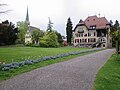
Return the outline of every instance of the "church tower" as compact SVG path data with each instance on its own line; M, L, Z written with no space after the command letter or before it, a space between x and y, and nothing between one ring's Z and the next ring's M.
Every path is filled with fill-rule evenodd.
M25 44L32 43L32 37L30 31L30 26L29 15L28 11L28 7L27 5L27 10L25 22L27 23L28 27L28 29L25 35L25 43L27 43Z
M29 16L28 7L27 5L27 10L25 22L29 25L30 25Z

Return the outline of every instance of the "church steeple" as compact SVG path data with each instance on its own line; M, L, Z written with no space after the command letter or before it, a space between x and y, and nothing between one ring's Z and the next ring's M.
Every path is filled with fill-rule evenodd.
M25 20L28 25L30 25L29 16L28 9L28 5L27 7L27 11L26 16L26 20Z

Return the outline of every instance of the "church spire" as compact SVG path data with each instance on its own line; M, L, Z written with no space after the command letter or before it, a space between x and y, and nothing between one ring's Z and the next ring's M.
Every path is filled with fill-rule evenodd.
M28 5L27 7L27 11L26 16L26 20L25 20L28 25L30 25L29 16L28 9Z

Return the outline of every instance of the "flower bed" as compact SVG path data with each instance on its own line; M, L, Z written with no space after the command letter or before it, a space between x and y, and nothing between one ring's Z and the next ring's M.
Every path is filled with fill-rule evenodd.
M21 67L25 65L30 65L41 62L42 61L55 59L63 57L66 57L71 55L75 55L83 53L96 51L101 50L103 49L100 48L95 48L97 49L87 50L76 52L72 52L65 54L61 54L53 56L47 56L34 60L27 60L19 62L14 62L7 64L2 64L1 66L1 70L5 71L8 70L17 68Z

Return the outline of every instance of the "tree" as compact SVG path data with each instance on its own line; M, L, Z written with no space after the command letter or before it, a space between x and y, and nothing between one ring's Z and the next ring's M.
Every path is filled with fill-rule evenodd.
M116 20L114 25L111 25L111 32L110 33L112 37L112 42L115 47L116 45L116 53L118 54L119 49L120 37L120 25L118 21Z
M0 14L9 12L10 11L12 10L3 10L5 11L0 11ZM7 6L7 4L0 4L0 7Z
M56 34L58 38L58 41L61 45L63 41L61 34L56 31L55 30L55 34Z
M42 36L44 37L40 39L40 46L45 47L58 47L59 46L57 34L56 36L55 32L50 32L50 33L44 36Z
M41 37L45 36L44 35L44 32L42 30L36 29L32 31L32 39L37 45L40 38Z
M116 29L118 30L113 33L116 35L114 35L116 42L116 52L118 55L120 48L119 50L120 38L120 28L118 29Z
M68 44L71 45L72 34L72 30L73 26L72 28L72 23L70 18L68 18L67 25L66 24L66 29L67 41Z
M119 24L118 20L116 20L114 26L114 30L117 31L119 27L120 24Z
M52 32L52 29L53 25L51 24L53 24L50 19L50 18L49 16L49 20L47 28L47 32Z
M23 21L21 22L17 22L17 25L19 32L18 36L19 40L20 43L25 44L25 35L27 31L29 28L27 23Z
M0 24L0 45L10 45L15 44L15 43L17 39L18 31L17 27L16 29L13 23L8 21L8 20L5 21Z

